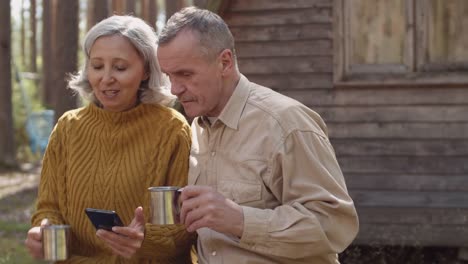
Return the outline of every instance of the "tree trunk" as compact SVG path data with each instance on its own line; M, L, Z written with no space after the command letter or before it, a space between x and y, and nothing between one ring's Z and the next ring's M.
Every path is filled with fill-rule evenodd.
M53 76L54 62L53 60L54 56L53 51L55 50L53 45L54 43L54 37L55 29L53 26L53 18L54 10L53 12L54 5L53 0L42 0L43 5L42 24L42 69L41 88L40 97L42 101L46 108L52 108L54 105L54 89Z
M112 8L113 14L121 15L125 14L126 10L126 4L125 0L111 0L112 2Z
M135 0L127 0L126 3L125 12L126 10L125 14L127 15L131 15L136 16L135 12L136 8L135 10L136 3Z
M207 3L207 0L194 0L193 3L194 1L194 5L200 8L205 8Z
M21 26L20 27L20 35L21 59L21 69L26 66L26 50L25 45L26 39L25 28L25 24L24 11L25 13L24 6L24 0L21 0L20 18L20 22Z
M157 4L155 0L150 0L149 3L148 9L149 11L148 20L147 20L150 25L154 28L156 29L156 24L158 16L158 11Z
M0 80L2 80L0 83L0 142L0 165L14 166L16 163L15 159L14 130L12 111L12 93L11 70L11 34L10 11L10 1L0 1L0 26Z
M102 20L108 17L109 13L109 8L107 1L99 0L100 1L92 0L88 0L87 13L87 28L88 30L93 26Z
M189 5L187 1L183 0L167 0L165 1L166 9L166 21L175 13L184 7L188 6Z
M176 12L178 11L180 6L179 4L179 0L167 0L165 1L166 9L166 21Z
M36 58L37 54L36 35L36 0L30 0L30 33L31 31L30 40L30 66L29 70L34 73L38 72L37 71L37 65Z
M156 1L154 0L142 0L141 11L141 17L149 24L154 28L156 28L157 12L157 8Z
M58 0L56 10L56 24L55 59L54 82L55 98L54 107L56 119L58 118L65 112L76 107L77 105L75 96L68 87L67 81L66 81L68 74L77 72L77 62L78 40L79 33L78 22L78 17L79 5L78 0Z

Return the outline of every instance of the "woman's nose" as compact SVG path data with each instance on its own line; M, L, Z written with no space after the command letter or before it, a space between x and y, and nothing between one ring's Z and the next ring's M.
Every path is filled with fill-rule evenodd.
M106 70L107 71L104 71L102 79L102 82L106 83L110 83L114 81L115 80L111 72Z

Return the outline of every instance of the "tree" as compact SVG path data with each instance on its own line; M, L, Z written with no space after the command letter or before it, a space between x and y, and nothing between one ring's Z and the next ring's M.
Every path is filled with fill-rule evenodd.
M24 0L21 0L20 19L20 26L21 24L20 32L20 41L21 59L22 67L25 67L26 65L26 52L25 43L26 39L25 28L25 24L24 11L25 13L24 6Z
M126 3L126 10L125 8L126 13L124 14L132 15L136 16L135 11L136 4L135 0L127 0Z
M166 0L165 5L166 3L166 21L175 13L180 9L180 5L179 0Z
M12 166L16 164L15 157L14 132L12 110L12 93L11 70L11 32L10 9L10 1L0 1L0 26L0 80L2 80L0 83L0 142L0 163L8 166Z
M154 28L156 27L157 13L157 8L156 1L154 0L142 0L141 10L142 18L149 24Z
M97 23L109 16L109 10L107 1L88 0L87 5L87 28L88 30Z
M31 31L30 40L30 71L36 73L37 71L37 64L36 59L37 55L36 34L36 0L30 0L30 14L29 18L30 22L30 33Z
M53 107L54 103L54 89L53 91L54 84L53 69L54 61L53 50L55 50L53 45L55 42L54 40L55 32L53 20L54 12L54 0L42 0L43 5L42 22L42 79L40 97L44 105L48 108Z
M126 1L124 0L111 0L112 4L112 8L113 14L122 15L124 15L126 12Z
M167 0L165 1L166 9L166 21L175 13L184 7L188 6L189 5L188 1L184 0Z
M108 16L109 13L107 1L102 1L88 0L87 3L87 30L88 30L97 23Z
M76 108L77 104L76 97L68 87L67 81L66 81L68 74L77 72L77 59L79 29L78 24L79 4L78 0L70 0L64 1L60 0L56 2L56 20L55 25L56 31L54 49L55 54L54 55L55 60L54 67L55 69L53 73L54 77L53 89L55 94L54 103L54 107L56 118L59 118L65 111Z

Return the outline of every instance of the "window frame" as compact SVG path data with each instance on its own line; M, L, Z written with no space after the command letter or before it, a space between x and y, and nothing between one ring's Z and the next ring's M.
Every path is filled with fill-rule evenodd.
M352 0L334 0L333 7L334 39L334 60L333 79L335 86L367 86L456 86L454 87L466 86L468 82L468 63L460 63L463 70L450 71L450 63L444 64L428 63L428 52L429 46L428 39L431 8L429 0L405 0L407 21L406 22L405 46L403 64L360 64L351 65L350 60L351 41L350 34L350 19ZM425 69L429 69L429 71L422 71Z

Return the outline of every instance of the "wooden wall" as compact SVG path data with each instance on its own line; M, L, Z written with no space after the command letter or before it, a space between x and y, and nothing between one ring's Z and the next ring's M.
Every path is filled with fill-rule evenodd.
M468 246L468 87L416 87L412 86L398 87L333 87L333 0L232 0L224 16L235 37L240 69L250 80L269 87L298 100L320 113L328 125L330 138L334 146L350 192L356 204L360 218L361 228L355 244L394 244L448 246Z

